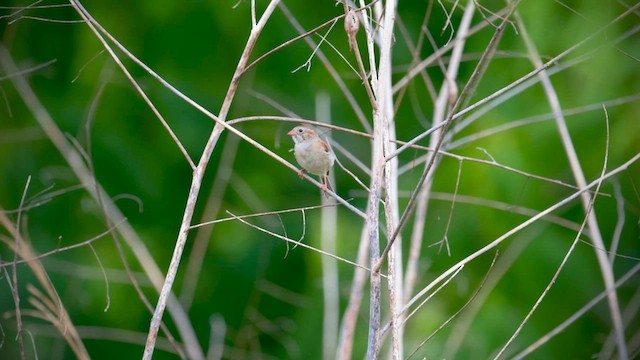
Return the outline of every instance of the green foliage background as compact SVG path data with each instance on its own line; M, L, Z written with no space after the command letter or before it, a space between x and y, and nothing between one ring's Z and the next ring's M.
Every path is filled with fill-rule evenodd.
M191 169L161 125L85 24L40 21L16 15L0 19L0 40L22 70L55 59L54 63L27 75L35 93L61 129L91 153L97 178L139 233L163 272L169 264L191 180ZM321 255L299 248L287 252L284 243L235 221L215 225L189 315L206 352L212 316L221 316L227 326L225 357L321 358L322 309ZM112 35L163 78L213 113L217 113L250 30L250 1L87 1L82 3ZM610 129L609 170L639 153L640 89L638 15L632 13L558 63L563 66L584 55L589 58L552 76L564 109L594 104L594 110L567 117L569 128L588 181L602 172L607 131L602 103L635 95L633 100L607 107ZM84 247L50 256L42 260L76 326L84 327L85 343L93 359L139 358L151 317L130 285L123 281L122 265L111 239L106 237L92 244L108 274L110 306L106 312L107 288L91 249ZM502 258L514 253L514 261L478 313L455 359L488 358L508 339L548 283L577 233L547 222L539 222L500 246ZM4 72L0 72L0 207L18 209L27 178L31 177L26 199L77 185L78 180L35 121ZM264 94L305 119L315 119L315 97L320 91L330 95L333 124L363 130L341 92L316 57L308 70L293 73L313 52L302 40L268 57L243 78L229 117L282 114L252 93ZM234 136L225 133L209 164L195 219L199 219L208 196L221 196L221 216L291 208L319 204L318 189L244 141L238 142L231 182L224 194L211 194L211 185L220 173L221 150ZM514 212L457 202L448 234L452 254L427 246L443 239L451 201L430 200L418 289L463 258L528 218ZM477 158L487 158L481 147L498 162L534 174L574 183L553 119L549 119L477 140L451 152ZM523 1L519 10L540 53L547 59L582 41L625 10L619 1L564 1L576 14L555 1ZM76 188L24 213L22 230L39 253L76 243L106 231L101 212L85 191ZM520 350L548 332L604 289L592 246L580 242L559 279L512 347ZM458 194L493 200L540 211L571 194L572 190L493 167L464 162ZM468 266L408 323L405 346L409 352L466 302L487 272L492 256L487 254ZM213 123L183 102L129 60L123 61L197 161ZM535 359L588 358L599 351L611 328L607 305L604 301L530 357ZM603 193L614 194L614 183L620 184L626 218L618 252L634 259L616 258L614 273L619 277L639 262L640 165L636 164L602 187ZM471 101L480 100L533 70L520 34L509 28L498 48L502 54L493 61ZM551 111L539 83L488 112L470 127L455 135L454 140L490 128ZM428 128L433 106L422 81L413 80L396 115L397 137L406 141ZM242 131L293 163L288 122L260 121L238 125ZM41 359L73 359L73 354L45 321L23 315ZM3 336L0 358L17 358L14 304L5 272L0 285ZM333 1L285 2L305 29L310 29L342 12ZM362 226L360 218L339 207L337 255L354 260ZM276 11L257 44L252 59L297 35L281 11ZM464 86L494 30L491 25L470 38L457 84ZM426 10L426 1L400 1L399 17L415 42ZM619 216L613 195L599 197L596 209L605 241L609 246ZM370 117L363 87L336 52L324 44L322 48ZM303 232L301 215L296 213L254 222L297 239ZM435 176L434 191L452 194L455 188L459 162L445 157ZM334 130L333 141L349 148L364 164L370 161L368 140ZM336 170L337 192L362 209L366 202L356 183L342 171ZM451 32L444 27L446 15L436 3L428 26L439 47L445 44ZM396 31L394 54L397 80L404 75L412 59L403 37ZM26 10L23 15L61 20L79 19L71 7ZM137 331L135 344L104 339L87 327ZM441 357L451 325L429 342L418 354L429 359ZM305 243L319 247L320 218L318 210L307 213ZM365 354L368 311L365 301L357 329L354 359ZM35 282L27 266L17 266L22 309L29 309L26 285ZM340 262L341 311L345 308L354 268ZM327 39L354 64L340 22ZM585 216L579 202L573 202L555 214L579 224ZM638 275L618 290L623 309L638 290ZM413 189L422 171L420 166L401 177L402 189ZM444 76L436 65L427 70L438 90ZM401 166L424 153L416 150L400 155ZM14 259L12 250L3 242L0 254L3 261ZM158 349L155 359L173 359L175 355ZM280 298L270 293L279 287L293 294ZM482 2L484 6L497 12L503 2ZM145 293L154 304L158 295L146 284ZM367 175L341 158L362 180ZM174 289L179 293L184 280L180 271ZM451 21L457 26L463 12L455 10ZM87 128L87 117L93 103L96 114ZM3 1L2 6L25 6L21 1ZM420 56L430 56L432 48L425 44ZM638 325L630 326L627 336L638 333ZM28 345L28 358L34 358L32 346ZM638 321L637 310L627 321ZM267 2L256 1L261 12ZM135 271L140 266L129 256ZM476 14L474 24L484 21ZM3 16L15 10L2 9Z

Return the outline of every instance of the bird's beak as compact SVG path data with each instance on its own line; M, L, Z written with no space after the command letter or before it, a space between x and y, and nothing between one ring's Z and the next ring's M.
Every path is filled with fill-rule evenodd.
M296 135L295 134L294 130L292 130L288 132L287 135L292 136Z

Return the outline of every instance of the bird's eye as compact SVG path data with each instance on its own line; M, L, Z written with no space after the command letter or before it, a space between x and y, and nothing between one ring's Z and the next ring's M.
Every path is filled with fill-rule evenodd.
M298 128L297 131L299 133L303 133L304 130L302 128Z

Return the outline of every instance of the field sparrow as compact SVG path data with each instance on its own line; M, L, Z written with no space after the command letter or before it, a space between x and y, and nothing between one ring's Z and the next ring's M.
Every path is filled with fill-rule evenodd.
M313 127L305 125L298 125L286 134L292 136L295 145L294 148L294 154L297 161L302 168L299 172L299 176L302 177L305 171L320 176L322 184L321 190L326 192L327 188L331 189L328 180L328 173L334 163L335 157L328 143L322 139Z

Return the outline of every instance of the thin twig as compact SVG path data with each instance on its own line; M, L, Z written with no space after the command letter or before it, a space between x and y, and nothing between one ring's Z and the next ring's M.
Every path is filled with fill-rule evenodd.
M24 258L20 260L16 260L9 262L0 262L0 267L12 266L14 265L26 263L42 259L51 255L67 251L81 247L89 245L94 242L111 233L116 230L118 226L126 221L126 219L122 219L119 223L116 224L112 227L98 235L87 240L71 245L54 249L54 250L49 251L30 258Z
M498 257L499 252L497 251L486 273L478 287L464 305L453 314L445 321L431 334L420 343L416 348L407 358L408 360L432 338L450 322L455 318L471 304L476 298L486 283Z
M248 64L242 71L239 75L241 76L267 57L280 50L296 42L317 32L321 29L345 17L347 14L341 14L325 22L318 26L287 41L282 44L275 47L264 54L260 56L255 60ZM374 4L380 0L375 0L366 6L353 10L356 11L362 11L374 5Z
M455 119L455 114L462 101L468 94L469 89L474 86L476 80L480 75L488 62L493 51L497 47L507 23L505 19L492 37L474 71L457 99L449 111L449 115L442 123L444 126L438 139L436 146L434 148L437 153L444 141L444 135ZM415 209L415 205L423 185L436 162L437 156L434 154L426 165L424 170L407 205L397 226L385 249L382 253L383 255L378 263L373 269L380 270L383 261L390 248L396 240L408 219ZM510 9L507 18L513 13L519 4L519 0L510 3ZM471 8L473 3L469 3L467 9Z
M497 261L492 271L492 275L483 286L484 291L477 296L475 300L471 305L452 327L439 358L446 359L453 359L457 358L457 351L464 340L468 338L469 331L473 322L490 296L497 285L510 270L512 266L530 243L541 233L548 227L545 226L539 226L525 233L524 233L509 244L506 250L501 252L501 256Z
M317 56L323 64L344 95L347 101L350 105L364 130L368 133L371 133L372 129L365 115L353 94L347 86L338 72L320 49L317 54ZM286 17L298 33L302 34L306 32L283 2L278 5ZM308 36L303 39L312 49L316 46L315 42Z
M433 62L442 57L445 53L454 48L459 40L457 39L442 47L410 69L407 74L398 81L396 83L393 87L394 94L396 93L409 84L412 79L423 71L426 67L430 66ZM482 22L469 30L465 37L459 41L466 41L468 37L472 36L490 25L486 22ZM508 7L499 12L499 16L507 13L509 8ZM498 18L497 16L491 19L494 20Z
M608 296L609 290L604 290L563 322L547 333L539 338L539 339L514 356L512 360L519 360L523 359L555 337L579 319L585 314L592 309ZM637 264L617 280L615 284L616 289L622 286L640 272L640 264Z
M318 50L319 50L321 46L325 41L328 43L327 37L337 22L337 20L335 20L331 25L325 34L326 35L319 35L321 40L320 41L313 50L312 53L306 61L301 65L297 68L291 71L291 73L295 73L299 70L305 67L306 67L309 72L311 68L311 63L313 58Z
M355 38L349 44L354 47L352 49L355 54L357 65L358 63L359 76L365 89L371 105L375 112L377 106L376 98L374 94L370 83L367 75L367 71L365 70L364 65L358 44Z
M26 6L12 7L4 7L2 8L11 9L17 9L15 12L7 15L0 16L0 19L12 17L20 13L33 8L39 8L38 4L44 1L45 0L38 0Z
M256 42L279 0L272 0L264 11L257 24L252 28L248 39L233 76L223 103L215 126L209 137L197 166L194 171L189 193L180 228L167 274L159 296L155 311L150 323L148 335L143 356L143 360L151 360L161 321L171 289L175 280L186 242L199 193L206 168L220 135L225 128L224 123L238 86L241 76Z
M78 359L89 359L88 353L82 341L63 304L44 267L40 261L33 261L27 263L35 277L47 294L44 298L50 299L51 304L54 300L57 304L52 306L52 310L55 314L46 319L54 324L62 337L63 337ZM17 230L17 226L12 223L4 213L0 212L0 223L14 239L20 238L21 247L17 249L15 241L8 244L12 249L20 251L20 257L30 259L36 256L31 244L25 239L21 235ZM31 284L27 284L27 289L30 293L33 287ZM29 298L31 304L33 299Z
M115 223L125 218L122 213L91 174L86 165L81 154L73 146L58 127L53 119L41 103L26 80L22 77L15 77L11 80L29 109L33 114L39 125L63 157L83 186L97 203L101 197L109 217ZM156 263L142 240L129 223L124 222L118 229L147 275L157 290L161 287L163 277ZM191 356L197 359L199 345L195 339L195 332L187 318L187 314L177 303L172 301L169 307L170 313L178 328L188 351L192 351ZM18 70L9 53L4 47L0 45L0 62L7 72L17 74ZM77 358L89 358L82 343L72 345ZM50 296L54 296L54 290L52 287L48 292ZM43 274L41 282L48 281ZM99 197L96 188L101 193ZM67 318L66 323L72 323Z
M96 22L84 8L78 0L70 0L70 2L75 9L89 27L111 56L121 70L141 97L161 123L176 144L178 148L185 158L192 169L195 169L195 164L173 130L151 101L135 79L133 77L97 29L95 25Z
M457 177L456 175L456 182L449 212L447 222L444 233L443 237L440 241L440 249L443 243L446 244L447 252L450 257L451 255L449 248L448 235L449 230L453 216L454 208L456 203L459 187L461 177L462 169L462 161L459 162Z
M481 255L494 248L508 238L526 228L552 212L566 205L574 200L589 189L596 186L600 182L608 179L621 172L625 171L632 165L640 160L640 152L622 164L607 173L603 176L596 179L583 188L577 191L551 206L513 228L504 234L483 247L477 250L449 268L449 269L443 272L435 279L431 283L426 286L411 299L399 313L399 317L402 314L432 288L445 279L459 268L479 257Z
M640 7L640 2L621 14L613 20L600 28L592 34L549 60L539 67L499 90L479 101L459 111L453 116L452 120L456 120L499 97L531 79L536 76L541 72L556 64L561 59L572 53L576 50L596 37L613 25L618 23L624 18Z
M468 135L451 141L447 146L447 150L451 150L462 147L472 142L503 132L517 128L542 122L554 119L554 114L552 112L512 121ZM597 103L566 109L562 109L562 113L565 117L592 111L601 110L603 104L608 108L638 101L640 98L640 94L634 94L634 95ZM455 126L453 132L458 132L464 128Z
M530 77L527 80L520 83L508 91L504 92L473 112L462 117L454 126L451 135L459 133L463 129L482 117L496 107L533 86L539 84L540 77ZM640 26L637 26L610 42L603 44L593 49L591 49L573 59L568 59L564 61L546 69L549 76L557 74L574 67L596 56L602 52L602 48L605 48L620 42L629 37L633 36L640 31ZM450 141L451 136L448 136L447 141Z
M40 69L47 67L57 62L57 59L53 59L48 61L41 64L36 65L29 68L18 70L20 71L13 72L3 76L0 76L0 81L4 81L5 80L10 79L13 77L23 76L24 75L35 72Z
M546 177L534 174L506 165L499 163L495 161L463 156L440 150L437 154L455 159L459 161L466 161L491 166L521 175L529 179L534 179L576 190L580 188L578 186L567 183L560 180ZM418 158L400 169L400 175L410 170L417 165L428 160L428 155L425 155ZM420 149L428 151L433 151L432 147L425 147L414 145L415 149ZM598 196L608 197L611 195L603 193Z
M219 213L232 173L233 164L234 164L240 139L237 137L231 137L225 142L222 152L220 163L217 169L217 173L203 211L200 217L200 225L207 219L215 218ZM213 231L214 226L209 226L204 228L199 229L196 233L191 251L187 259L185 274L179 297L183 306L188 309L191 307L195 292L202 273L202 266ZM191 226L191 230L197 226Z
M595 203L595 197L592 197L585 211L585 217L578 232L577 233L574 240L547 286L510 338L498 352L494 359L497 360L502 356L508 347L520 333L524 326L539 306L557 280L579 240L582 233L590 218L590 214L593 210ZM608 115L605 120L607 124L605 154L600 179L597 183L596 188L596 194L600 188L605 175L608 161L609 151L609 130ZM619 348L621 359L627 359L628 357L626 353L626 343L621 350ZM523 30L521 19L517 14L515 17L517 22L520 26L520 29ZM592 234L592 242L594 238Z
M460 26L460 30L456 36L456 40L449 66L444 72L445 81L442 85L439 93L434 103L434 107L432 123L433 134L430 139L430 147L437 148L439 141L443 137L442 128L446 128L445 119L447 112L451 111L451 100L457 96L458 91L454 81L458 76L458 72L465 44L475 9L474 3L468 2ZM425 162L424 172L420 180L424 179L424 183L420 183L416 186L417 198L415 208L414 222L410 239L410 251L407 267L407 280L404 285L408 295L412 292L417 275L418 262L423 241L427 215L428 199L431 192L432 182L436 165L432 162L439 154L431 153L426 155L429 160ZM394 157L409 145L405 144L390 156ZM426 173L433 164L433 169L430 173ZM461 171L462 161L458 170ZM446 234L442 242L446 239ZM431 132L427 131L422 134ZM393 239L394 235L389 238Z
M352 261L313 247L309 245L305 244L298 240L295 240L279 234L273 232L248 222L240 217L235 215L231 212L227 211L234 219L239 221L246 225L280 239L285 241L319 253L323 255L328 256L335 259L356 267L360 268L368 272L371 272L371 269L365 266L363 266ZM384 274L380 274L381 277L388 277Z
M349 294L349 299L343 316L339 334L338 346L336 352L336 359L341 360L347 360L352 358L352 351L355 333L356 322L358 318L358 314L364 293L364 287L366 283L366 272L360 268L354 268L354 273ZM365 264L367 260L368 242L364 229L361 234L357 255L357 263L361 264Z
M22 359L25 360L26 356L24 346L24 340L23 333L19 291L18 284L16 264L17 259L21 251L22 244L21 243L20 228L22 224L22 215L23 213L22 208L24 204L31 181L31 176L28 176L19 204L15 231L19 236L14 237L14 256L11 268L12 272L11 277L7 276L7 280L11 279L10 283L11 287L11 291L14 302L16 317L17 333L17 337L19 352Z
M638 287L625 305L622 314L623 323L625 330L628 330L630 323L636 324L634 319L639 312L640 308L640 287ZM610 330L598 355L598 360L612 359L615 353L617 340L615 330ZM628 341L629 353L629 359L636 359L639 351L640 351L637 340L638 338L638 331L636 330L636 334L630 336Z
M626 221L625 210L625 201L621 191L621 189L619 181L611 181L614 189L614 195L616 203L617 221L612 235L612 239L610 249L609 261L613 267L620 240L622 235L622 231L624 227Z
M543 69L538 75L555 118L558 132L561 140L573 175L577 185L581 188L586 185L586 179L564 117L563 117L559 98L550 79ZM615 279L612 265L605 253L595 251L595 255L599 265L606 289L610 290L608 297L608 303L613 327L616 333L618 349L620 358L624 359L628 358L625 336L617 294L614 287ZM605 248L604 242L599 226L596 213L592 208L594 200L589 192L584 192L581 196L581 200L590 232L590 238L595 247ZM542 62L535 46L527 34L526 28L521 18L516 14L517 24L529 53L530 59L533 65L540 69ZM605 150L605 168L609 149L609 130L608 115L604 107L605 114L607 135L607 146Z
M430 300L437 294L447 286L452 280L456 278L459 273L464 269L464 266L460 266L445 280L432 292L419 303L414 310L407 315L401 314L403 315L398 314L395 320L397 322L404 324L414 315ZM384 334L387 332L392 325L394 320L392 317L382 328L381 333Z
M205 147L204 155L213 150L218 139L223 129L228 130L257 148L264 153L298 173L299 169L270 150L230 125L224 121L230 107L231 102L241 76L243 72L238 69L231 82L230 90L225 98L220 114L217 116L212 113L185 95L162 78L144 63L138 59L121 44L98 23L86 14L91 21L92 25L111 41L133 61L141 67L152 76L173 93L206 116L215 121L216 125ZM347 202L329 189L326 193L334 197L347 208L364 218L364 213ZM303 176L319 188L323 185L319 182L306 174ZM248 60L248 54L241 59L244 59L240 65L245 65ZM210 156L203 156L207 160Z
M55 19L47 18L32 16L21 16L8 22L9 26L15 23L20 20L33 20L37 21L53 23L66 24L75 24L84 23L84 20L80 19L81 20L71 20Z
M189 228L191 229L214 224L228 221L232 220L236 220L236 218L248 218L264 216L276 215L295 212L302 212L310 210L314 210L329 206L337 206L337 204L332 204L330 205L319 205L297 208L264 212L245 215L235 216L213 220L193 225Z

